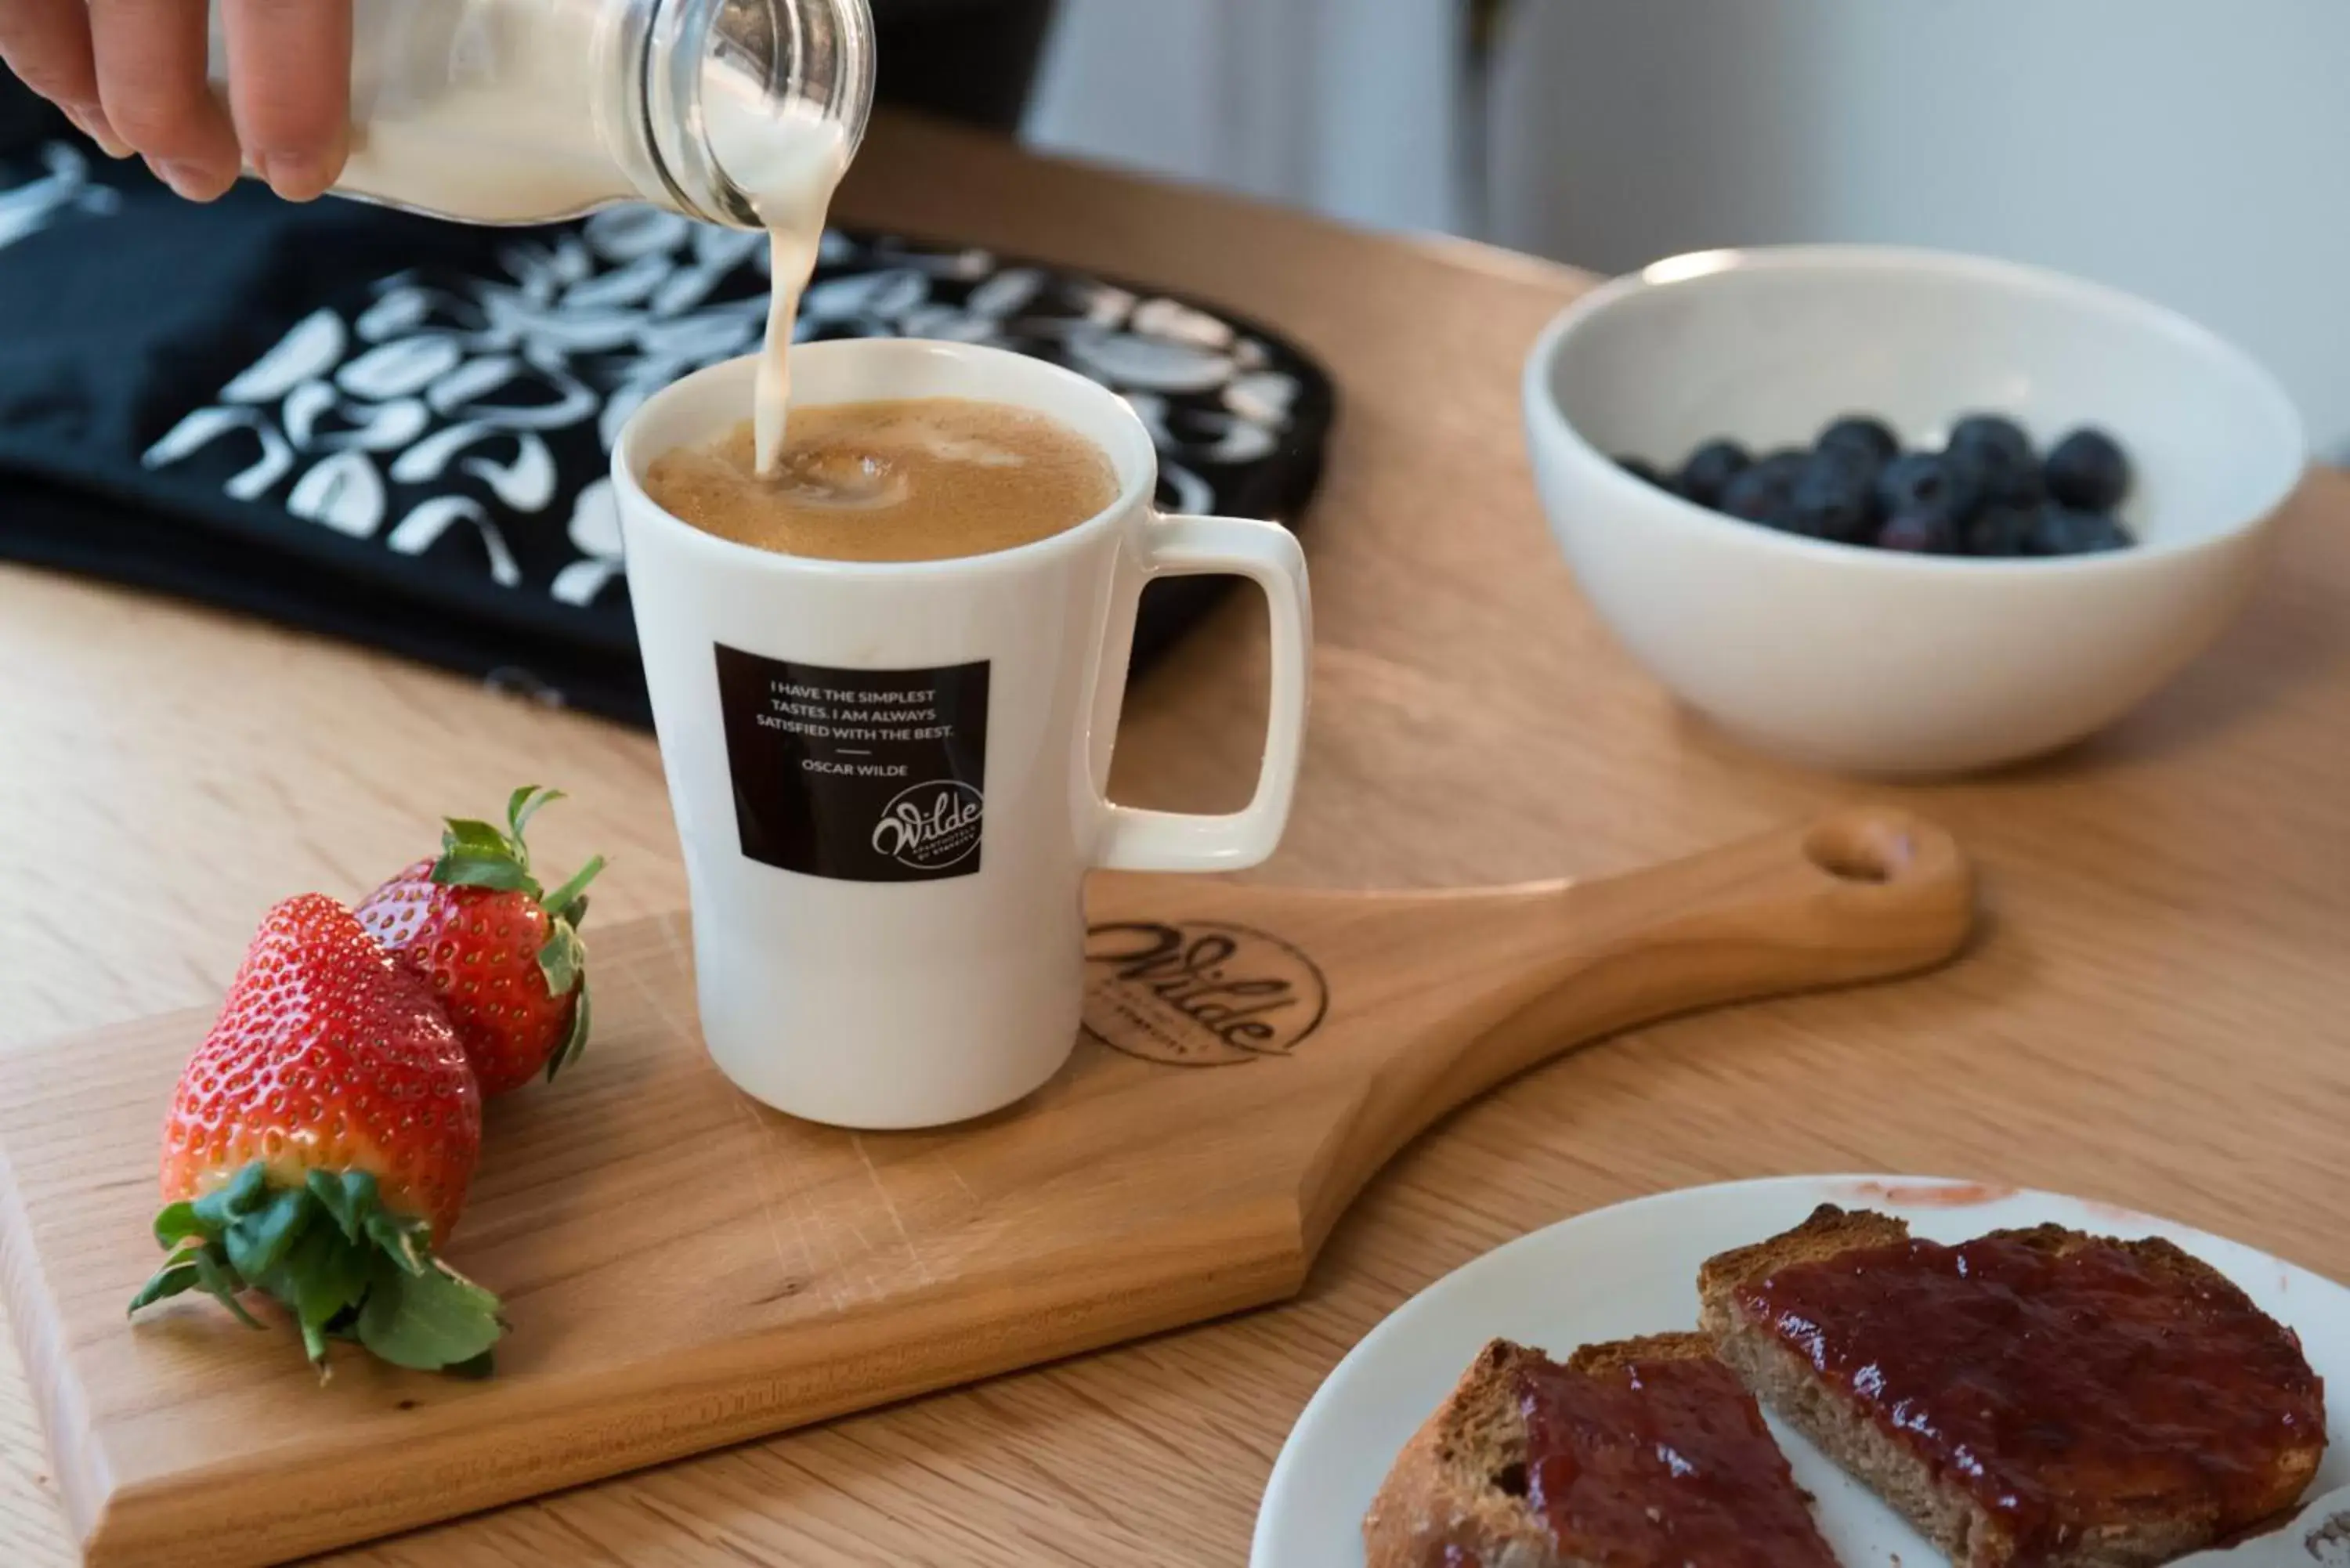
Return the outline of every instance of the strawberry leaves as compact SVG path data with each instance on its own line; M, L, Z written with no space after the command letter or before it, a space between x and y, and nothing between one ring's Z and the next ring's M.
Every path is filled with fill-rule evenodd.
M446 821L442 838L443 853L432 867L432 879L442 884L520 891L536 899L542 890L529 870L527 849L520 836L477 819L451 818Z
M312 1218L317 1207L306 1191L286 1190L271 1194L266 1202L226 1229L222 1237L228 1262L245 1280L262 1279L278 1268Z
M549 1058L546 1071L546 1081L552 1082L557 1073L583 1052L591 1029L589 992L582 975L571 1025L565 1040Z
M586 949L577 930L588 908L584 890L607 864L605 857L598 854L542 902L549 919L549 935L537 954L538 966L553 997L577 992L576 1004L566 1039L549 1056L545 1073L548 1083L583 1051L590 1030L590 1002L586 978Z
M325 1376L329 1339L352 1339L387 1363L422 1370L476 1369L504 1329L496 1297L432 1256L427 1223L383 1207L374 1177L361 1171L311 1171L302 1187L273 1186L266 1163L255 1160L203 1199L169 1204L156 1218L153 1231L168 1259L130 1304L131 1313L192 1289L203 1289L251 1327L262 1327L240 1298L250 1291L274 1297L295 1318L310 1361Z
M536 954L537 965L551 995L559 997L570 992L578 981L584 971L586 955L584 946L575 929L567 921L551 920L549 934Z
M244 1283L210 1246L195 1249L190 1257L200 1286L218 1301L234 1316L248 1327L259 1329L263 1326L250 1313L238 1298L237 1293Z
M441 884L521 891L536 899L543 889L530 873L529 857L524 833L528 821L541 807L563 797L562 792L529 784L515 791L508 802L506 828L476 819L446 818L442 838L443 853L432 868L432 879Z
M281 1278L272 1282L270 1292L293 1312L310 1362L325 1375L327 1345L330 1326L364 1298L368 1282L367 1254L340 1237L334 1227L323 1225L305 1235L286 1260Z
M387 1258L379 1258L372 1270L367 1297L359 1308L355 1325L357 1336L370 1352L392 1364L425 1371L463 1366L487 1353L502 1331L495 1295L437 1262L420 1272L410 1273Z
M444 822L443 852L432 869L432 880L442 884L521 891L543 902L552 915L567 907L605 864L599 856L564 886L554 898L542 899L542 887L532 875L525 834L527 825L541 808L565 797L562 791L527 784L515 790L509 798L505 828L478 819L449 818Z

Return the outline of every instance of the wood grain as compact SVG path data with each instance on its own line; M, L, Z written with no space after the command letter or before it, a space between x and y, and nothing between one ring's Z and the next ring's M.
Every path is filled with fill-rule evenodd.
M1614 1199L1695 1182L1796 1171L1903 1169L2039 1186L2158 1210L2350 1279L2350 974L2341 960L2350 909L2350 479L2315 475L2282 522L2280 558L2240 627L2168 691L2098 741L2046 763L1974 782L1895 791L1762 761L1681 714L1604 635L1547 540L1519 448L1515 372L1535 329L1587 279L1479 247L1354 234L1282 212L1029 159L988 143L904 123L879 127L851 176L843 215L1168 283L1276 323L1331 367L1342 402L1324 487L1305 533L1316 580L1316 711L1292 829L1264 878L1299 885L1429 887L1605 873L1687 853L1851 799L1900 803L1950 826L1981 872L1987 929L1958 964L1900 985L1819 994L1652 1027L1531 1073L1460 1111L1394 1158L1336 1227L1298 1298L1284 1304L336 1554L336 1568L724 1568L869 1564L1224 1568L1243 1561L1263 1478L1299 1407L1346 1348L1414 1290L1504 1239ZM612 848L598 923L679 907L684 889L650 739L482 691L423 670L201 610L20 570L0 575L0 1041L26 1041L214 1001L262 908L304 886L349 897L419 852L443 811L491 809L513 784L541 777L575 792L533 835L558 862ZM1135 691L1112 782L1138 804L1216 810L1244 796L1262 729L1262 619L1236 603ZM0 1562L50 1568L74 1561L23 1376L0 1336Z
M1859 812L1601 883L1417 894L1300 892L1179 877L1101 877L1088 892L1097 933L1087 1040L1055 1080L1012 1110L940 1133L858 1135L766 1112L730 1086L700 1045L684 917L636 921L596 939L600 1009L594 1072L494 1106L484 1159L452 1261L500 1293L515 1325L489 1380L412 1375L345 1356L323 1390L285 1332L254 1334L207 1302L182 1298L127 1323L121 1303L149 1267L157 1111L208 1013L182 1012L0 1055L0 1245L11 1315L46 1414L68 1515L92 1568L244 1568L389 1532L1275 1300L1294 1293L1345 1205L1392 1152L1450 1107L1575 1044L1693 1007L1913 971L1953 953L1972 921L1970 879L1947 835L1898 815Z

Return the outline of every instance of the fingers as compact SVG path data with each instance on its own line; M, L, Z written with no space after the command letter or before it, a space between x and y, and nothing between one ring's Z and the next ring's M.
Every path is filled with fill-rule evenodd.
M348 147L351 33L350 0L224 0L223 12L228 56L231 105L235 130L248 161L282 197L304 202L323 193L339 176Z
M231 81L229 111L225 113L206 81L207 10L205 0L0 0L0 60L116 157L137 151L179 194L207 201L227 190L247 161L285 197L304 201L322 193L339 177L347 152L351 36L350 0L223 0L222 17Z
M214 199L234 182L241 168L237 141L227 115L211 95L206 80L206 0L88 0L91 47L104 116L122 140L142 155L154 171L182 195L200 202Z
M130 150L115 134L101 108L84 0L0 0L0 59L27 87L62 109L82 130L116 157L127 156Z

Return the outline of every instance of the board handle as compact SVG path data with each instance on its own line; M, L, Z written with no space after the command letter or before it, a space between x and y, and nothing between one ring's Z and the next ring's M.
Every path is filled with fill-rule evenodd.
M1721 1004L1905 974L1940 963L1963 947L1974 921L1973 876L1955 840L1939 826L1897 808L1857 805L1813 822L1610 879L1529 889L1523 899L1478 910L1487 943L1519 948L1523 961L1504 966L1489 990L1455 1013L1456 1024L1407 1042L1378 1064L1350 1126L1307 1197L1307 1239L1315 1248L1357 1187L1419 1131L1492 1085L1581 1044L1663 1018Z

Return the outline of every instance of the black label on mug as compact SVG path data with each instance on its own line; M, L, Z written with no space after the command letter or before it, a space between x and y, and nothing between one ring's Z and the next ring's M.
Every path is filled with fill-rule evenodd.
M769 659L714 645L720 697L742 851L746 857L788 871L844 880L873 882L922 881L975 874L981 866L989 670L986 661L923 670L854 670Z

